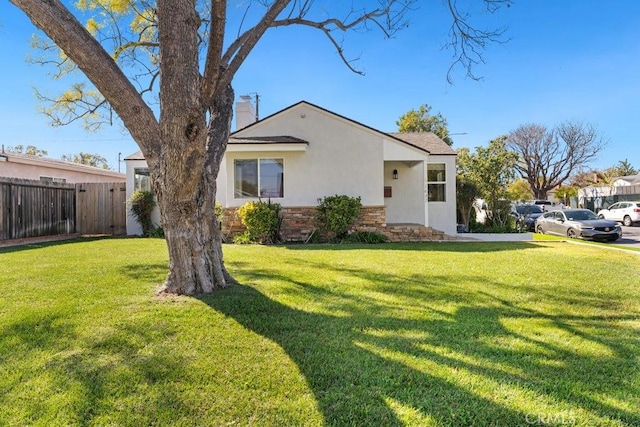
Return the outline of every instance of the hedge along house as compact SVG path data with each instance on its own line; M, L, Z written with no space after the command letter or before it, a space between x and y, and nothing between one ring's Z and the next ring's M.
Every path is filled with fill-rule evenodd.
M236 213L237 208L249 201L269 201L282 205L280 234L284 241L306 241L314 230L314 217L319 198L336 195L360 196L363 208L354 228L358 230L382 232L393 241L424 241L449 239L456 234L455 151L432 133L385 133L310 103L302 101L256 122L251 101L243 100L236 104L236 122L238 130L231 134L217 181L217 198L224 208L222 231L227 241L244 231ZM127 170L127 198L134 190L151 190L147 165L140 152L126 158ZM130 215L127 221L127 232L131 235L140 234L141 228ZM160 223L157 212L153 221Z

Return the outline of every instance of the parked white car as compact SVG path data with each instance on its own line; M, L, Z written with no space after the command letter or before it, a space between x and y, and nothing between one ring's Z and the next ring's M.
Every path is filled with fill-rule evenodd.
M640 201L622 201L613 204L606 209L602 209L598 212L598 216L601 218L617 221L626 226L630 226L636 223L640 223Z

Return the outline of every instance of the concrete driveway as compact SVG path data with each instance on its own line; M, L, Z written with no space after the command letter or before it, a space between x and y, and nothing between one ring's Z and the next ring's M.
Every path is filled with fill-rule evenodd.
M623 234L622 238L615 242L615 244L633 246L631 247L640 248L640 226L636 226L627 227L622 226L622 230Z
M461 233L457 235L457 240L466 241L488 241L492 242L503 241L532 241L532 233L519 233L503 234L481 233ZM623 235L621 239L617 240L614 244L619 245L628 246L636 248L640 248L640 226L636 225L637 226L628 227L622 226Z

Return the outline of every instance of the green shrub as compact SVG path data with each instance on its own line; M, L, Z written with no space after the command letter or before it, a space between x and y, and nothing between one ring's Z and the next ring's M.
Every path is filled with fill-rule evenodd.
M247 235L248 240L264 244L273 243L277 242L280 223L279 213L280 211L280 205L276 203L258 201L257 203L252 201L246 203L237 210L242 223L246 228Z
M151 218L152 213L156 205L154 193L147 191L134 191L130 197L129 201L129 206L130 210L142 228L142 233L146 238L155 228Z
M218 201L216 199L214 207L214 213L220 222L222 219L223 213L224 213L222 204Z
M388 238L383 234L378 232L372 231L356 231L356 232L349 234L342 239L342 243L357 243L378 244L387 242Z
M222 230L222 225L224 213L224 210L222 204L218 201L216 199L214 206L214 214L216 218L218 225L219 229Z
M361 197L351 197L344 195L333 195L322 199L318 199L318 203L315 221L319 229L326 233L332 234L334 238L338 240L342 239L359 215L361 206Z
M248 231L245 231L244 233L233 238L235 239L233 240L235 244L249 244L254 243L256 242L252 241L251 237Z
M494 233L501 234L523 232L511 225L488 225L480 223L470 223L470 233Z
M163 238L165 237L163 228L161 226L157 226L152 228L152 230L150 230L146 236L146 237L155 238Z

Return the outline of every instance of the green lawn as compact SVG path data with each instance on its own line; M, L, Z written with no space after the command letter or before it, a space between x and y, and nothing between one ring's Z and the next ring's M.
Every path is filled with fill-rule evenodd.
M0 425L232 426L524 426L533 425L640 426L640 257L635 254L561 242L406 244L266 247L262 246L225 246L226 264L241 284L204 298L154 296L166 273L167 253L164 241L156 239L84 240L0 249Z

